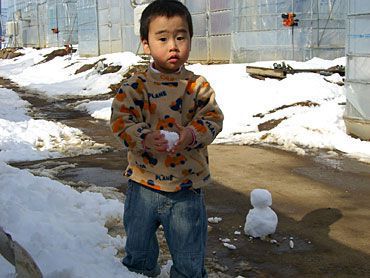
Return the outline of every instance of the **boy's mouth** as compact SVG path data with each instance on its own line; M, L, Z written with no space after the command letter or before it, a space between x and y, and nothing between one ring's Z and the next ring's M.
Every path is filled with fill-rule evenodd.
M168 59L169 63L176 63L179 59L179 57L177 56L172 56Z

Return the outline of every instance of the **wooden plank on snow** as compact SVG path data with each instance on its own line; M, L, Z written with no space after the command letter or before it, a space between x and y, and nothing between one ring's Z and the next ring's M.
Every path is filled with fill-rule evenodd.
M286 72L282 69L276 69L260 67L251 66L247 66L246 69L247 73L248 73L253 76L262 76L272 78L284 79L286 76Z

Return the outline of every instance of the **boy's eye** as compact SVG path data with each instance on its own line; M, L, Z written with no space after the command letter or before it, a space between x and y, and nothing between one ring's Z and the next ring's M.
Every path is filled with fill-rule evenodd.
M186 37L180 36L176 38L178 39L176 40L184 40L185 38Z
M159 38L160 41L165 42L166 40L166 38Z

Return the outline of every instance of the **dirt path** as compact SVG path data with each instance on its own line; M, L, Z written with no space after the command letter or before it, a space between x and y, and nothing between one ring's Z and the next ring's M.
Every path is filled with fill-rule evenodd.
M277 150L243 146L210 146L210 161L214 184L205 190L209 216L220 216L224 220L218 224L210 224L214 227L209 236L209 256L216 252L216 257L220 257L227 264L235 266L226 273L234 275L238 274L250 278L257 273L271 277L370 277L370 205L370 166L343 158L335 159L312 157L303 157ZM277 212L279 219L278 229L274 237L280 244L272 244L268 241L252 240L245 236L234 235L234 231L241 231L245 221L246 214L250 208L249 193L253 188L266 188L273 194L273 209ZM228 250L221 245L219 238L231 238L234 245L238 246L236 250ZM239 271L237 268L238 262L248 262L247 267ZM293 250L289 246L289 238L292 237L295 244Z
M331 157L321 153L304 157L274 149L245 146L211 145L209 149L213 183L205 189L208 217L215 216L224 218L219 224L210 224L207 261L210 277L235 277L239 275L246 277L370 277L370 178L370 166L341 156ZM76 167L62 169L57 176L63 182L82 182L86 185L113 186L125 193L126 180L122 178L121 173L126 164L125 153L113 137L106 122L94 120L84 112L76 111L66 104L73 104L74 100L49 100L40 98L32 92L19 88L7 80L0 80L0 84L18 92L21 97L33 104L33 116L62 122L70 126L79 128L94 140L112 147L111 151L103 154L42 161L40 165L58 165L75 163ZM247 212L251 208L249 198L250 191L255 188L266 188L273 194L273 209L277 212L279 219L277 232L272 236L279 244L273 244L268 241L255 240L243 235L234 234L235 230L242 232ZM224 247L219 239L229 238L238 249L232 251ZM26 168L40 162L26 162L14 164L18 167ZM170 257L162 243L162 263ZM294 242L294 249L289 248L290 237ZM115 227L118 233L122 233L122 225Z

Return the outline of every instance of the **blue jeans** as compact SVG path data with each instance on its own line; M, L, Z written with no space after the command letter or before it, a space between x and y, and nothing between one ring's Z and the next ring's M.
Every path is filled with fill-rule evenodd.
M160 274L160 269L157 262L159 252L159 248L156 233L157 228L162 224L166 240L172 257L173 263L170 273L170 278L203 278L207 276L204 266L205 251L207 236L207 220L204 199L204 195L202 191L184 190L172 193L153 190L131 180L129 180L124 209L124 224L127 236L125 251L127 256L123 259L123 264L131 271L143 274L147 276L154 277Z

